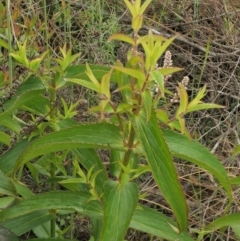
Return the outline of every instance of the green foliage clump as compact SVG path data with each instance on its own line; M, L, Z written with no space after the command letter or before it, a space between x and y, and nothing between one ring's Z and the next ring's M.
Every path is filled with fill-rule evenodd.
M92 65L75 65L74 62L80 57L65 46L60 49L61 57L51 57L50 48L45 52L30 59L28 52L28 42L18 43L18 50L14 52L8 43L5 47L10 53L9 57L28 71L25 78L16 85L9 85L2 77L2 110L0 114L1 133L0 138L4 152L0 159L0 225L14 233L20 236L32 230L38 238L33 240L63 240L70 233L69 241L74 239L73 227L75 215L83 215L88 217L92 225L91 240L110 241L123 241L129 227L168 240L201 240L205 234L210 233L217 229L223 229L228 226L235 227L239 221L240 213L228 214L232 199L231 186L239 180L229 178L222 164L203 146L191 138L185 124L185 115L191 112L211 108L222 108L216 104L202 103L206 87L201 88L190 102L186 89L189 80L186 76L178 85L175 94L166 88L166 83L170 76L181 69L172 66L171 54L167 49L174 40L155 35L150 31L146 36L139 36L139 31L143 25L143 15L151 0L147 0L141 6L141 1L137 0L133 3L123 0L131 14L133 34L130 36L119 33L112 35L108 41L119 40L131 45L126 57L128 62L124 65L118 60L112 67ZM226 215L197 230L189 230L188 211L185 195L180 183L174 164L173 157L184 159L209 172L219 183L219 188L230 201L225 211ZM92 90L98 97L98 104L90 108L89 112L96 113L99 121L82 125L74 119L81 101L69 103L58 95L67 86L80 86ZM175 219L169 217L154 208L148 207L141 202L145 194L138 191L137 178L148 172L152 174L156 185L170 207ZM46 182L50 188L39 193L24 184L22 178L27 169L39 188ZM104 166L98 154L99 150L108 150L109 156L108 167ZM61 215L69 216L71 220L63 229L57 218ZM158 62L165 52L164 65L160 67ZM121 100L117 103L112 100L115 94L119 95ZM171 109L175 111L174 115L168 113ZM140 46L144 51L143 55L139 50ZM110 90L112 85L116 86L114 90ZM144 158L145 164L139 163Z

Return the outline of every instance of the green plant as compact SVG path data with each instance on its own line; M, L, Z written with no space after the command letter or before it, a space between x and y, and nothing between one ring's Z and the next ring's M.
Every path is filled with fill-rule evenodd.
M53 59L49 52L30 60L27 55L27 42L18 45L18 50L10 54L19 64L27 69L28 76L14 88L2 90L2 111L0 115L1 130L0 135L3 148L9 148L0 157L0 209L0 225L14 233L19 236L32 229L39 238L33 240L62 240L66 232L72 229L72 223L62 230L57 223L56 215L68 214L73 223L74 213L88 216L92 225L91 240L112 241L122 241L129 227L169 240L193 240L194 235L200 241L205 234L227 226L237 227L240 214L227 214L232 201L231 187L238 179L230 179L222 164L203 146L191 138L185 124L184 116L191 112L211 108L221 108L221 106L201 102L206 90L206 86L199 91L193 100L189 101L187 90L188 77L178 84L177 92L173 93L165 87L165 83L171 74L182 69L172 66L170 53L166 51L164 67L159 67L158 62L173 40L154 35L151 31L145 36L137 35L142 25L144 11L152 0L147 0L141 6L141 1L137 0L133 3L123 0L132 16L133 37L122 34L116 34L110 37L108 41L119 40L131 45L127 58L126 67L119 60L111 68L102 66L73 64L80 54L73 55L66 47L60 48L61 58ZM173 157L181 158L195 164L212 174L220 184L219 189L229 198L229 204L225 209L225 216L221 217L199 230L188 230L188 212L185 197L174 166ZM98 123L83 124L75 122L73 118L77 113L78 102L69 104L63 99L59 100L58 92L66 86L75 84L85 87L97 93L99 100L99 105L92 107L89 111L99 113ZM138 177L146 172L150 172L175 216L175 221L153 208L146 207L140 202L144 195L140 194L136 181ZM50 191L35 193L22 182L24 167L28 169L36 183L47 182L50 186ZM110 154L109 170L104 166L97 153L97 149L107 149ZM111 100L115 93L121 94L121 102L117 104ZM179 104L173 116L168 112L175 102ZM42 61L47 58L47 69L42 68ZM139 159L145 157L147 164L140 165ZM111 82L117 87L113 92L109 91ZM29 115L27 119L20 118L24 112ZM144 49L144 55L139 52L139 45ZM72 231L68 240L73 240L74 236ZM0 85L6 87L4 80ZM60 185L64 190L57 189ZM39 226L45 231L39 231Z

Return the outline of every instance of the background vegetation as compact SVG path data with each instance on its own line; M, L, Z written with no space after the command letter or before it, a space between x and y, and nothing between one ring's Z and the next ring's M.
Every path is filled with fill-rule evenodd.
M239 157L231 158L233 148L240 143L239 136L239 111L240 90L239 81L240 69L239 65L240 57L240 4L238 0L211 0L207 1L193 0L173 1L153 0L146 12L144 26L139 33L146 34L151 27L154 33L167 37L177 36L174 42L169 49L172 54L173 65L184 68L184 70L171 77L168 83L168 88L174 91L177 81L187 75L190 79L188 87L188 94L194 97L199 88L207 84L207 94L204 98L204 102L212 102L223 105L225 109L214 109L187 115L187 126L193 138L207 146L223 163L230 176L234 177L239 175ZM72 48L73 55L81 52L81 56L75 59L74 64L82 64L87 63L111 65L118 59L126 63L126 54L129 49L129 45L118 42L107 42L108 37L117 32L131 34L131 17L122 1L113 0L63 1L34 1L15 0L0 4L0 56L1 70L0 74L1 82L9 81L8 86L12 88L17 87L19 81L25 79L28 74L27 70L14 63L9 62L7 49L17 50L17 42L23 44L26 39L28 40L28 56L33 59L46 51L51 49L52 57L57 59L60 55L59 48L65 45ZM190 163L176 159L176 165L182 186L187 199L191 228L198 228L212 221L221 215L228 200L221 193L216 191L216 184L212 177ZM98 97L93 91L80 87L67 87L62 89L60 95L68 105L73 101L81 100L81 104L77 106L75 120L86 123L98 120L99 116L86 111L98 102ZM150 195L143 200L148 207L156 207L163 212L172 215L167 204L156 187L152 176L146 174L139 179L140 192L146 192ZM79 240L88 240L90 236L90 224L88 219L79 218L74 225L82 228L74 229L75 235ZM237 240L233 233L231 228L223 234L217 231L210 236L206 236L204 240ZM28 170L23 170L24 174L22 180L36 192L41 193L46 187L36 184ZM157 239L130 229L127 235L127 240L157 240ZM239 211L239 187L233 190L235 204L232 208L231 212ZM109 159L109 152L100 150L99 155L105 164ZM68 221L64 216L57 221L64 227ZM27 123L31 123L31 116L18 116ZM2 152L6 151L6 146L2 144ZM12 31L10 35L8 31L10 23ZM119 96L115 95L115 101L119 102ZM5 100L6 96L2 98L2 106ZM46 74L44 67L41 75ZM7 40L10 45L5 47ZM163 64L163 58L158 63ZM47 29L45 22L47 15ZM46 68L49 63L44 63ZM22 239L27 239L26 234Z

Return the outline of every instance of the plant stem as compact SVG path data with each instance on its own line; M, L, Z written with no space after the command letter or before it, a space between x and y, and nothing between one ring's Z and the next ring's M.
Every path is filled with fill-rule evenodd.
M129 137L128 142L128 149L124 154L123 160L122 163L124 166L127 166L129 162L133 149L134 145L135 131L133 127L133 125L131 125Z
M47 54L47 58L46 65L48 73L50 73L51 63L51 59L48 42L48 25L47 20L48 18L47 13L47 9L46 0L43 0L44 16L45 30L46 44L47 46L46 47L48 51ZM52 121L55 117L55 110L54 112L55 104L56 92L55 87L56 83L54 74L51 79L50 99L50 109L52 110L50 113L50 117ZM56 228L55 230L56 224L56 215L53 215L55 216L51 219L50 228L51 238L55 238ZM50 166L50 174L51 178L54 178L55 176L55 166L53 161ZM54 182L53 181L50 185L50 189L51 191L55 191L56 189L56 183ZM54 161L55 158L55 154L52 155L52 160ZM51 212L55 214L56 212L56 210L52 209L54 210L50 210Z
M55 217L51 219L50 231L52 239L53 238L55 238L56 228L55 230L56 224L56 215L53 216ZM54 163L51 163L50 170L51 179L52 178L56 177L55 176L55 167ZM56 191L56 184L53 180L53 182L51 182L51 186L50 187L51 191ZM56 211L57 210L51 210L51 213L52 211L55 215ZM55 158L55 156L53 153L53 158Z
M12 39L11 28L11 13L10 11L11 7L10 0L6 0L7 12L8 12L7 17L7 21L8 37L8 51L9 55L8 57L9 73L9 85L10 89L12 88L13 80L13 71L12 60L12 56L10 54L12 49L11 44Z

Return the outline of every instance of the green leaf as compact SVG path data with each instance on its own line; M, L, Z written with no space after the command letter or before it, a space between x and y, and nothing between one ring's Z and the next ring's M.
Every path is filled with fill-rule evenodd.
M89 81L75 78L70 78L65 80L68 82L69 82L77 84L92 90L98 92L99 94L100 90L100 87L95 87L97 86L93 83Z
M139 116L135 118L135 123L137 132L141 141L148 163L151 167L154 178L163 195L171 207L176 218L179 226L180 231L186 230L187 226L187 208L183 191L178 180L178 178L172 159L170 152L159 126L154 112L152 110L152 114L148 123L145 116Z
M106 182L103 203L104 208L103 215L103 224L101 232L100 241L112 241L114 236L114 241L122 241L128 228L130 222L134 211L136 207L138 199L138 186L134 183L119 184L118 182L112 181Z
M230 203L232 199L231 187L229 181L228 175L224 167L221 163L209 150L199 143L193 140L190 140L186 137L173 131L165 130L164 129L163 133L170 150L173 156L176 157L181 158L190 162L191 162L208 171L219 181L226 191L228 195Z
M10 178L6 177L2 171L0 171L0 195L15 196L16 194L16 190Z
M9 48L9 46L7 42L2 39L0 39L0 46L1 46L8 50Z
M176 72L178 72L184 69L176 67L169 67L167 68L158 69L159 73L160 73L164 76L170 75Z
M204 104L199 104L193 107L189 108L189 107L188 105L186 113L192 112L195 111L210 109L215 108L224 108L226 107L217 104L209 103L202 103Z
M183 232L179 234L173 230L172 226L177 228L177 224L171 219L165 215L153 209L146 207L142 206L138 209L136 209L132 218L130 225L131 228L138 230L142 232L145 232L155 236L160 237L167 240L174 241L178 240L181 241L193 241L193 240L187 232Z
M142 94L143 106L145 111L147 122L149 119L151 114L152 108L152 96L149 90L145 90Z
M113 40L117 40L126 42L132 45L134 45L134 40L130 37L124 34L115 34L111 36L110 36L108 40L108 42Z
M13 204L15 200L15 197L7 196L9 197L1 197L0 200L0 210L3 209L4 209ZM0 188L0 192L2 195L2 192Z
M121 71L121 72L131 76L139 80L144 81L146 77L144 73L140 70L129 68L122 67L116 66L111 67L116 70Z
M151 2L153 0L146 0L143 4L140 9L140 13L139 11L140 15L142 15L148 6Z
M44 223L50 220L54 217L54 214L50 214L49 211L44 211L38 211L32 212L22 216L16 217L12 218L14 219L9 219L1 223L1 225L8 229L12 232L19 236L31 230L36 227L37 227L43 223Z
M104 184L108 179L108 175L104 166L101 159L99 157L94 149L82 149L78 148L80 149L75 149L72 151L77 158L78 158L78 162L88 171L94 165L93 172L102 171L97 175L96 180L96 188L99 193L102 193Z
M74 210L83 214L86 215L99 218L101 215L101 207L98 201L93 201L87 202L91 196L89 193L84 192L60 191L55 192L51 192L39 194L40 195L30 197L21 201L12 207L8 209L3 210L0 214L0 223L6 220L16 218L20 216L28 214L36 211L54 209L63 209Z
M55 238L46 238L48 239L44 238L36 238L32 239L28 239L27 241L78 241L75 239L69 239Z
M32 142L26 149L19 158L15 166L13 171L16 171L20 166L24 164L28 161L38 156L53 152L60 151L68 149L81 148L114 148L124 150L122 139L120 133L119 127L110 124L104 123L98 123L96 124L92 124L75 126L71 128L66 129L46 135Z
M5 117L5 118L0 120L0 125L2 125L10 129L11 130L12 130L19 134L21 129L20 125L11 117Z
M32 101L27 102L22 106L19 108L22 110L28 111L33 114L40 115L47 115L49 111L50 107L50 100L44 96L43 95L39 95L32 99L30 100Z
M0 117L1 119L8 115L16 109L27 102L31 101L33 99L37 96L45 92L45 88L42 83L38 78L34 77L31 77L25 81L19 88L16 93L11 100L7 102L4 106L4 112L0 113Z
M120 163L121 159L121 152L117 150L113 149L112 149L110 153L110 165L109 167L111 175L112 175L118 178L121 172L121 167L119 163Z
M209 232L213 231L217 229L219 229L223 227L227 227L232 226L239 225L240 215L240 213L233 213L219 218L215 220L208 225L204 228L204 231Z
M27 140L28 139L24 139L16 144L16 145L6 152L0 157L0 163L1 171L6 174L6 173L10 172L13 168L17 160L24 150L29 144Z
M164 88L165 90L164 86L165 86L163 75L157 70L153 70L155 71L151 71L150 74L153 79L154 79L158 86L160 90L161 97L164 97Z
M232 185L240 185L240 176L236 176L238 177L230 178L229 183Z
M72 65L67 68L65 72L64 78L68 79L71 78L77 78L86 80L90 81L90 80L86 73L86 65ZM98 65L89 65L96 79L101 80L101 78L111 70L111 68L106 66Z
M6 144L4 145L10 146L10 143L11 137L7 134L3 132L0 132L0 142Z

